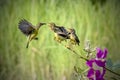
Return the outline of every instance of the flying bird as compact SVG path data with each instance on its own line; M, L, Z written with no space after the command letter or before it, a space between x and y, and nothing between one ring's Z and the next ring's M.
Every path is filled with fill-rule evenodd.
M60 41L63 41L67 39L69 39L68 33L66 29L64 29L66 28L62 26L58 26L54 23L49 23L48 25L54 33L55 35L54 39L60 43L62 42Z
M76 34L75 29L70 28L66 31L68 31L68 34L70 41L71 44L76 45L76 44L79 45L80 41L77 35Z
M29 22L27 20L23 19L19 21L18 27L22 33L28 37L26 48L28 48L30 41L34 39L35 40L39 39L36 37L38 35L38 31L41 26L47 24L45 23L38 23L38 25L34 26Z

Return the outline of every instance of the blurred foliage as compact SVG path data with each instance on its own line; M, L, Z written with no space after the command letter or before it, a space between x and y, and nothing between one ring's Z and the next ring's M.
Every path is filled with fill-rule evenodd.
M112 59L113 62L119 61L120 57L120 48L120 41L119 43L120 35L120 27L119 29L120 21L120 9L119 0L106 0L104 5L98 5L96 11L96 7L91 2L91 0L63 0L65 1L59 0L0 0L0 79L3 80L71 80L73 79L71 75L72 75L74 68L74 66L80 67L82 69L86 69L85 62L77 57L61 45L59 44L53 40L53 34L50 30L48 26L46 26L42 27L39 31L39 36L38 34L39 40L37 41L32 41L28 49L25 48L27 39L18 29L18 21L24 18L31 22L31 23L35 25L39 22L54 22L58 25L64 26L68 28L72 27L76 29L77 34L81 41L80 46L73 47L79 54L84 56L86 55L83 51L84 41L86 40L90 40L93 46L97 46L103 48L105 47L108 48L109 53L108 57Z

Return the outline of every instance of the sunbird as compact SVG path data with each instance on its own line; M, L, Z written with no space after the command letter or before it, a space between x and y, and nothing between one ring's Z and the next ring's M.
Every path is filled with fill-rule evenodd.
M26 48L28 48L30 41L34 39L35 40L39 39L37 38L39 37L35 37L38 35L38 31L41 26L47 24L45 23L41 23L41 22L37 24L39 25L34 26L29 22L27 20L23 19L21 21L20 19L18 26L22 33L28 37Z
M68 33L66 29L64 29L66 28L62 26L58 26L54 23L48 23L48 25L54 33L55 35L54 40L55 40L60 43L62 42L60 41L63 41L67 39L69 39Z
M66 31L68 31L68 34L70 41L71 44L76 45L76 44L79 45L80 41L77 35L76 34L75 29L70 28Z

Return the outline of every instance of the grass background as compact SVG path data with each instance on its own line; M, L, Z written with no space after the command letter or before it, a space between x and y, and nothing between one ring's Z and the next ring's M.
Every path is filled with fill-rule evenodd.
M81 69L86 69L85 62L77 57L64 47L53 40L53 34L50 30L48 26L46 26L42 27L39 31L39 36L38 34L39 40L37 41L32 41L28 49L25 48L26 44L26 37L22 34L18 28L18 22L22 19L24 18L31 22L31 23L35 25L39 22L54 22L58 25L62 25L68 28L72 27L76 29L77 34L81 42L80 45L75 47L75 50L83 55L85 55L85 54L82 50L84 45L84 41L86 40L90 40L93 46L97 46L103 48L108 48L109 53L108 58L111 58L113 62L119 62L120 60L120 41L119 43L120 35L120 1L118 0L108 0L102 5L98 2L97 2L93 5L90 0L35 0L0 0L0 80L66 80L74 80L72 76L74 71L73 67L76 66L83 68Z

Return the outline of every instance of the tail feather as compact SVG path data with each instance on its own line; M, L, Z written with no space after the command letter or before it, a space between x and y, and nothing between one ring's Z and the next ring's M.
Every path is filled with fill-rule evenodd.
M29 46L29 42L28 40L26 47L27 49Z

